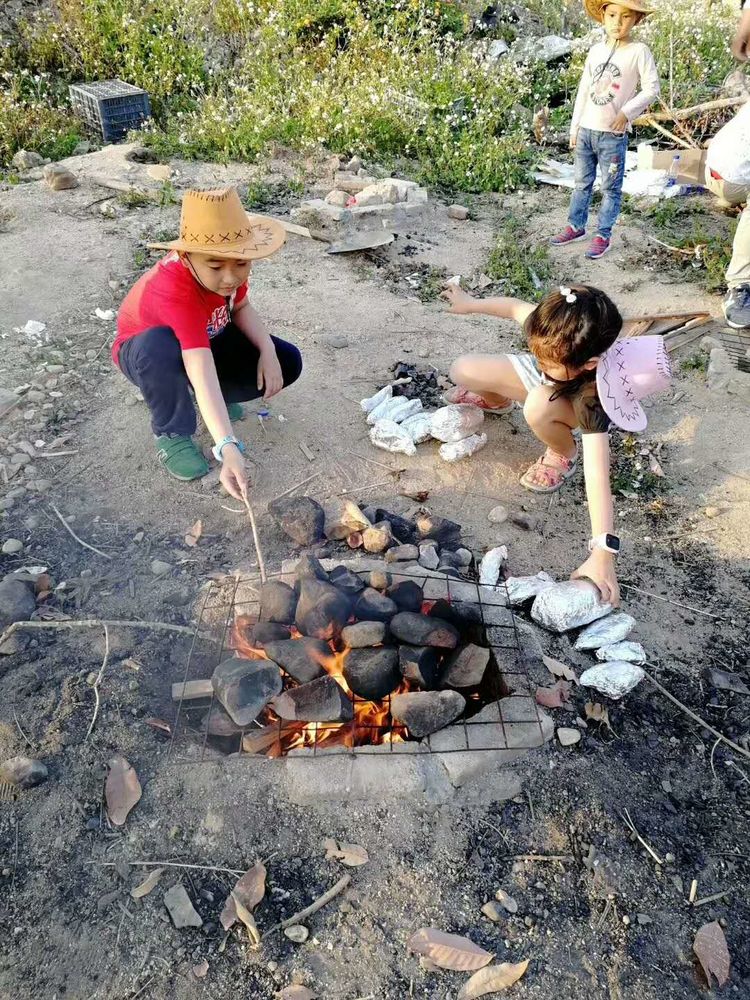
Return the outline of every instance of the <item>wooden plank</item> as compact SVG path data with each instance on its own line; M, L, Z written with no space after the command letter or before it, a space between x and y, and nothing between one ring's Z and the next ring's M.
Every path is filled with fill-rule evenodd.
M181 701L193 700L212 697L213 693L213 686L210 678L201 680L194 680L184 683L176 683L172 684L172 701Z
M641 320L623 320L622 335L628 338L634 338L642 335L649 331L653 323L653 319L645 319Z
M244 734L242 740L242 751L251 754L262 753L279 743L281 737L300 729L300 723L273 723L256 730L252 730Z
M309 462L313 462L316 460L316 456L314 454L304 442L299 442L299 447L302 452Z

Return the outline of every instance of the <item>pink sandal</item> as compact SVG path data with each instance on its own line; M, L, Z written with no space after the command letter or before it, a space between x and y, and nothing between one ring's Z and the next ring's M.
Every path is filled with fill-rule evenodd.
M455 386L442 395L444 402L448 404L465 404L472 405L481 409L487 413L501 415L509 413L514 409L515 405L514 400L509 400L507 404L499 407L493 407L480 395L460 386Z
M578 450L571 460L548 448L543 456L534 463L520 479L520 484L530 491L541 493L552 493L557 491L577 472L578 458Z

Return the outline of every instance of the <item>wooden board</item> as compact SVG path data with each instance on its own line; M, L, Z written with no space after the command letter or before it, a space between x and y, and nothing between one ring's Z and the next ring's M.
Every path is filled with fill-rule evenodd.
M204 680L195 680L184 683L176 683L172 684L172 701L182 701L213 697L213 686L210 678Z

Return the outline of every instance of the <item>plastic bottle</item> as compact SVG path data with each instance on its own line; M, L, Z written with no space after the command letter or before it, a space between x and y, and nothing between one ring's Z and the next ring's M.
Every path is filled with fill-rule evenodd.
M677 184L680 171L681 158L679 154L674 154L668 173L667 186L672 186Z

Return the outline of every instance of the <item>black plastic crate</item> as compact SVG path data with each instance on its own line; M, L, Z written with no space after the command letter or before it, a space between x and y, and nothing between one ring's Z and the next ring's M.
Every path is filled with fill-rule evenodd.
M132 129L137 128L151 116L149 96L146 91L117 79L113 80L71 85L69 89L72 107L76 114L108 142L114 142L123 138Z

